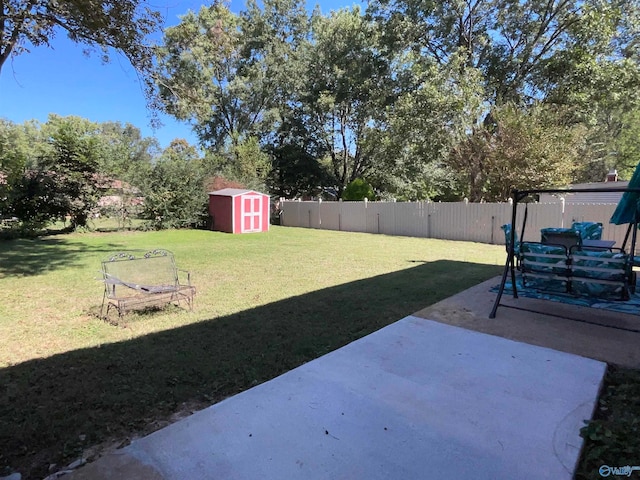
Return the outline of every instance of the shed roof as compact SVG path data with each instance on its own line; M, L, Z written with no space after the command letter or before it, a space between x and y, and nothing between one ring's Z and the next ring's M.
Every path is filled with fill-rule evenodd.
M244 189L228 188L223 189L212 192L209 192L209 195L228 196L232 196L230 197L246 194L248 193L264 195L260 193L253 190Z

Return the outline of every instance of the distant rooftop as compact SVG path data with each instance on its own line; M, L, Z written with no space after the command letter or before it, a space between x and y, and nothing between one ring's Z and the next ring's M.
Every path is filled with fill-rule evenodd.
M577 193L555 194L540 194L539 203L559 203L563 197L566 203L585 203L616 204L620 202L623 192L575 192ZM628 181L606 181L604 182L597 182L574 184L567 186L568 189L587 189L591 188L612 189L626 188L628 185Z

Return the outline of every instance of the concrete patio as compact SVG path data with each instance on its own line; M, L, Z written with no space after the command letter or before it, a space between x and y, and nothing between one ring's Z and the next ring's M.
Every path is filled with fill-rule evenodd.
M592 414L607 362L631 366L640 366L640 354L636 350L640 335L620 328L636 328L639 318L631 315L590 312L583 308L527 299L517 300L517 306L570 314L575 320L501 307L495 320L487 318L495 295L488 290L499 281L492 279L402 320L272 380L223 401L111 453L65 477L76 480L129 478L152 479L325 479L329 478L414 479L449 478L500 479L571 479L583 443L578 431ZM504 296L504 303L515 301Z
M505 290L501 303L505 305L499 308L495 320L488 317L497 295L489 290L500 283L500 278L494 278L415 313L416 316L468 329L599 360L605 362L633 368L640 368L640 315L633 315L555 302L522 297L514 299L509 290Z

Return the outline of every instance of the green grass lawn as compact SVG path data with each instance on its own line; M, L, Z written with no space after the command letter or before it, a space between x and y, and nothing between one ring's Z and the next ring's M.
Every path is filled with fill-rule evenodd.
M501 272L504 247L473 243L277 227L268 233L237 236L205 231L83 233L0 242L0 412L0 476L17 468L25 479L46 477L50 463L62 467L82 455L90 458L103 447L126 444L133 437L149 433L184 415L265 381ZM97 318L102 298L100 260L122 249L148 250L161 247L173 251L179 267L190 270L197 292L194 313L173 306L161 311L128 315L123 326L114 326ZM586 440L576 479L597 479L599 465L619 466L640 464L640 373L612 366L609 370L594 421L584 432Z
M45 477L50 464L64 465L92 447L105 442L123 442L166 425L180 412L201 408L274 377L442 299L500 273L504 247L473 243L277 227L268 233L236 236L206 231L84 233L0 242L0 339L0 476L4 466L20 470L26 478ZM113 326L96 317L102 300L100 260L116 250L165 248L174 252L178 266L191 271L197 291L194 313L173 307L157 312L128 315L124 326Z

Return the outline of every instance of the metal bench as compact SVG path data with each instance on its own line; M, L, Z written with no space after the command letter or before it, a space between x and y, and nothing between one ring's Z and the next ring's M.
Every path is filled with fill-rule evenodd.
M577 296L587 296L599 298L616 298L622 300L627 300L635 285L635 277L629 255L618 249L611 248L603 249L592 248L584 249L576 245L569 248L561 244L546 244L535 242L522 242L520 258L523 286L546 292L568 293Z
M101 310L101 318L108 319L111 308L116 308L119 318L129 311L158 306L164 306L170 303L180 304L184 300L191 311L193 307L193 299L196 292L195 287L191 285L190 272L178 269L175 264L174 256L169 250L157 249L146 252L119 252L112 255L102 261L102 270L104 286L104 292ZM180 283L179 273L186 278L186 283Z

